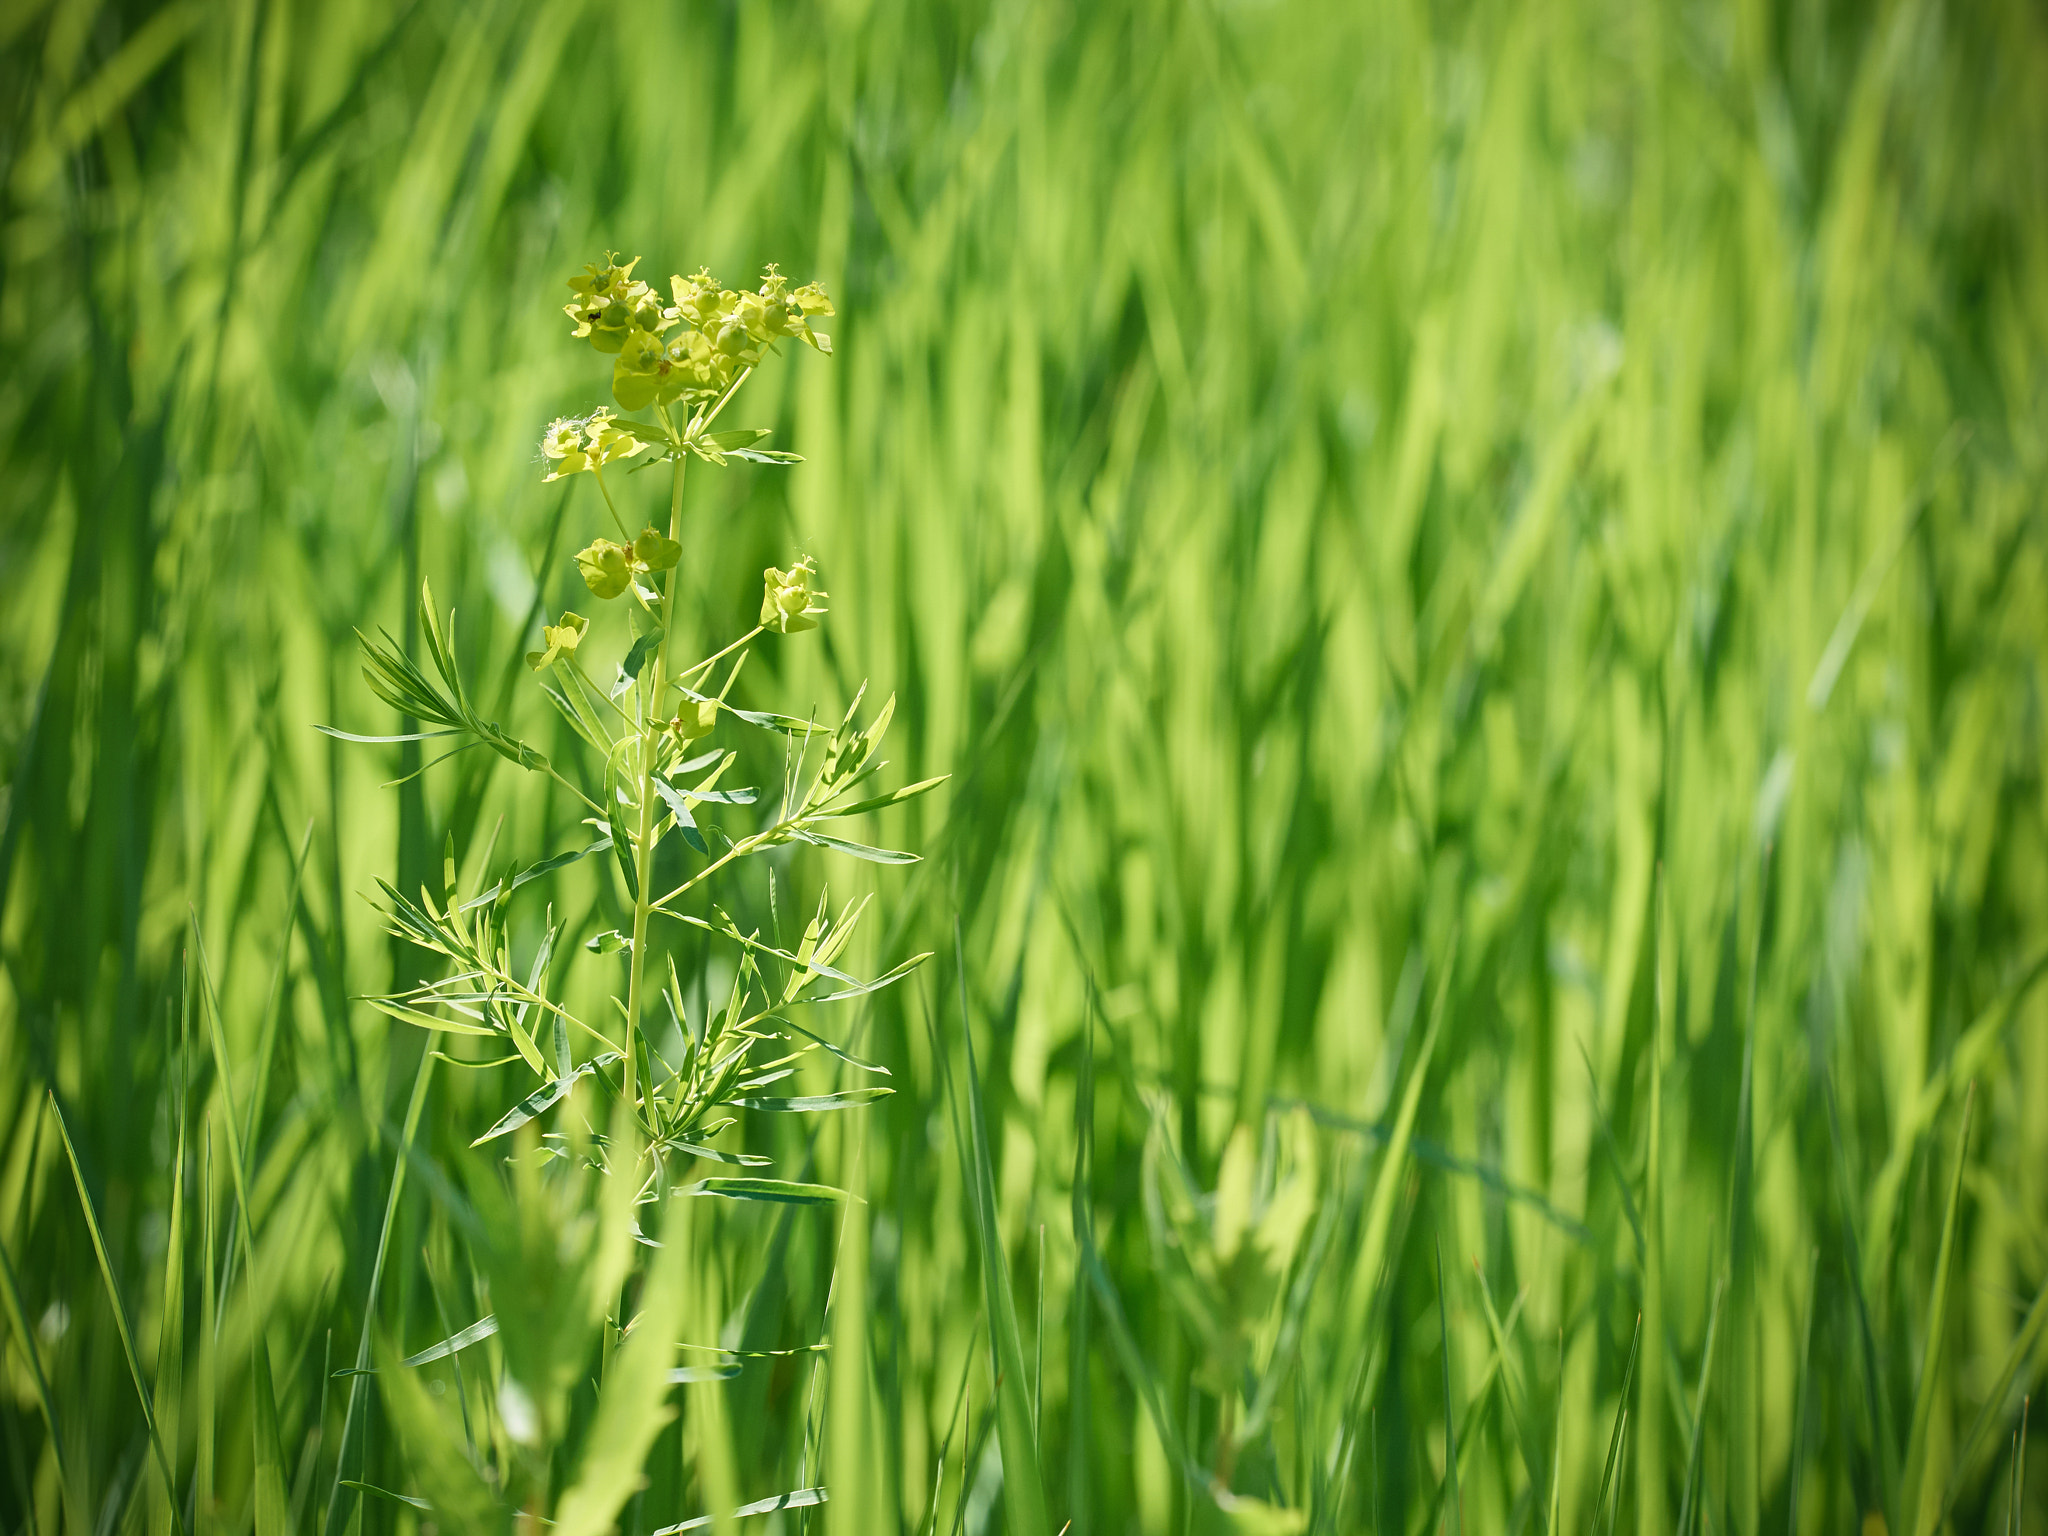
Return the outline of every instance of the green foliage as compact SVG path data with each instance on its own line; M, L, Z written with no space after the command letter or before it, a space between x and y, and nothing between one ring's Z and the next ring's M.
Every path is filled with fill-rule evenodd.
M1070 1532L2037 1530L2048 1504L2023 1405L2048 1364L2048 648L2047 31L2029 5L1564 3L705 5L601 15L570 0L25 1L0 20L0 1066L0 1531L472 1530ZM674 276L606 248L756 274L776 255L818 285Z

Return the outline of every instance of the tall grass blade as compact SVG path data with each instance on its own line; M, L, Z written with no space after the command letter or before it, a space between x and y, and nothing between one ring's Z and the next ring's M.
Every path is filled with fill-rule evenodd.
M1458 1440L1451 1388L1451 1346L1448 1328L1448 1312L1442 1270L1441 1243L1439 1237L1435 1242L1436 1275L1442 1357L1441 1367L1446 1443L1446 1458L1444 1478L1444 1500L1451 1536L1462 1536L1464 1527L1463 1507L1458 1488Z
M1995 1380L1971 1426L1956 1445L1952 1458L1953 1466L1940 1511L1945 1520L1962 1490L1963 1482L1975 1463L1976 1452L1993 1421L2004 1415L2007 1398L2023 1366L2030 1359L2048 1323L2048 1282L2044 1282L2013 1338Z
M1792 1438L1787 1478L1788 1536L1797 1536L1800 1528L1800 1511L1808 1438L1808 1419L1810 1412L1812 1331L1818 1304L1819 1249L1815 1246L1810 1256L1791 1429Z
M334 1477L321 1530L331 1536L343 1536L357 1502L356 1489L347 1486L353 1459L359 1463L362 1453L364 1391L369 1369L373 1335L391 1236L403 1192L409 1151L418 1129L432 1075L435 1037L429 1033L417 1070L395 1159L367 1294L363 1303L363 1321L344 1411L342 1432L337 1445Z
M992 1371L995 1378L996 1430L1004 1465L1004 1503L1012 1536L1052 1536L1038 1456L1018 1321L996 1216L994 1174L967 1004L964 949L956 921L962 1035L966 1066L964 1094L969 1112L969 1180L982 1263L983 1298L989 1325Z
M225 1041L222 1017L195 914L192 921L193 950L198 960L202 1007L209 1025L219 1087L224 1103L229 1167L234 1187L250 1321L255 1480L255 1536L286 1536L289 1520L289 1501L267 1338L268 1306L257 1275L251 1191L232 1086L232 1068Z
M1692 1412L1683 1495L1677 1527L1678 1536L1688 1536L1693 1528L1692 1516L1699 1507L1705 1435L1705 1415L1712 1379L1719 1325L1728 1283L1725 1271L1717 1281L1709 1311L1698 1383Z
M1594 1525L1598 1526L1602 1512L1608 1509L1610 1490L1614 1493L1618 1505L1619 1491L1614 1482L1619 1468L1623 1438L1642 1340L1643 1328L1641 1314L1637 1315L1630 1352L1622 1380L1601 1477L1594 1505Z
M1941 1384L1948 1321L1947 1308L1956 1230L1975 1096L1974 1083L1965 1098L1926 1320L1926 1344L1907 1441L1901 1506L1902 1528L1913 1536L1926 1536L1937 1527L1941 1511L1926 1485L1934 1398Z
M179 1416L184 1386L184 1332L186 1216L184 1192L187 1158L187 1096L181 1074L173 1109L175 1124L173 1158L171 1170L171 1203L166 1232L162 1314L156 1363L155 1412L161 1433L168 1447L181 1446ZM177 1517L175 1494L167 1489L161 1491L161 1503L152 1500L151 1525L154 1530L169 1530ZM181 1050L173 1058L183 1061Z
M150 1390L144 1380L128 1317L105 1245L100 1224L68 1126L53 1088L46 1091L46 1099L62 1140L123 1351L145 1423L150 1445L170 1504L175 1528L183 1533L182 1517L177 1507L176 1478L159 1433ZM10 1306L18 1312L18 1297L10 1264L7 1271ZM53 1445L57 1445L54 1415L48 1419Z
M1424 1036L1404 1087L1393 1131L1382 1153L1351 1278L1351 1299L1340 1340L1340 1358L1356 1358L1363 1346L1371 1300L1378 1293L1397 1198L1405 1173L1416 1117L1445 1016L1448 994L1458 960L1458 938L1454 934L1445 956Z

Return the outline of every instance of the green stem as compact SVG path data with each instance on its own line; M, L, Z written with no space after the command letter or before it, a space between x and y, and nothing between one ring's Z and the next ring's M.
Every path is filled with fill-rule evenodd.
M660 709L667 688L667 657L673 624L676 589L681 568L680 563L667 572L662 596L661 637L657 645L652 684L644 695L641 710L641 781L639 797L639 829L636 849L637 883L629 974L624 1082L627 1104L638 1105L637 1042L641 1016L646 930L651 901L650 883L655 821L653 785L662 723ZM679 542L681 508L686 460L679 455L673 461L669 538Z
M602 477L601 468L593 461L591 468L608 510L626 543L630 545L632 541L632 536L618 513Z
M675 681L680 686L685 684L686 680L704 673L717 662L733 651L747 644L764 632L762 626L757 626L713 655L679 673Z

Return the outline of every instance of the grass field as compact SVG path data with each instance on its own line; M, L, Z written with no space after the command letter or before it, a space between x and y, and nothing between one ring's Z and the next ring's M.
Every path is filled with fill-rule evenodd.
M202 1533L732 1530L785 1533L1820 1532L2048 1531L2048 1457L2018 1436L2048 1368L2048 364L2048 18L2026 0L1046 3L585 4L580 0L18 0L0 12L0 916L0 1531ZM421 644L413 598L430 578L478 706L553 755L568 738L521 661L547 615L587 599L568 555L610 525L589 486L542 483L541 431L604 397L562 314L564 279L611 248L666 273L782 268L832 290L834 356L775 360L746 410L806 463L692 472L677 632L705 651L752 621L762 567L815 556L833 613L755 660L739 698L836 719L861 683L898 699L888 781L953 776L870 830L923 862L882 867L814 848L718 894L749 928L873 890L849 963L864 976L932 951L908 981L807 1022L890 1072L895 1095L847 1114L750 1119L730 1140L857 1198L823 1207L675 1200L645 1249L612 1180L473 1140L526 1086L356 999L430 976L363 896L438 883L451 838L464 890L589 838L570 793L485 751L386 789L423 750L328 739L405 730L360 676L355 629ZM617 866L593 858L552 875L547 901L587 932L631 921ZM698 1000L731 984L732 958L691 930L660 937ZM620 962L576 949L558 977L577 1007L606 1008ZM586 1087L547 1120L582 1148L606 1101ZM546 1380L565 1405L538 1427L517 1383ZM497 1334L407 1365L488 1314Z

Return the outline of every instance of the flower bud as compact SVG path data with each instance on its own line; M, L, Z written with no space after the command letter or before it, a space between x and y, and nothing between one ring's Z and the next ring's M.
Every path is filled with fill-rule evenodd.
M576 562L586 584L596 597L606 600L617 597L626 590L632 579L630 552L626 547L600 537L576 555Z
M670 724L670 729L680 741L687 743L701 738L711 733L715 726L718 707L717 701L712 699L686 699L680 711Z
M806 556L786 572L771 566L764 571L764 595L760 618L761 627L785 634L796 633L816 628L816 619L827 611L817 601L829 595L812 589L810 583L815 571Z
M668 374L674 371L666 355L666 348L659 338L648 331L635 329L623 343L614 366L613 393L620 406L629 411L642 409L655 401Z
M676 565L680 559L681 547L679 543L662 535L650 525L633 541L632 554L635 561L651 571L665 571Z

